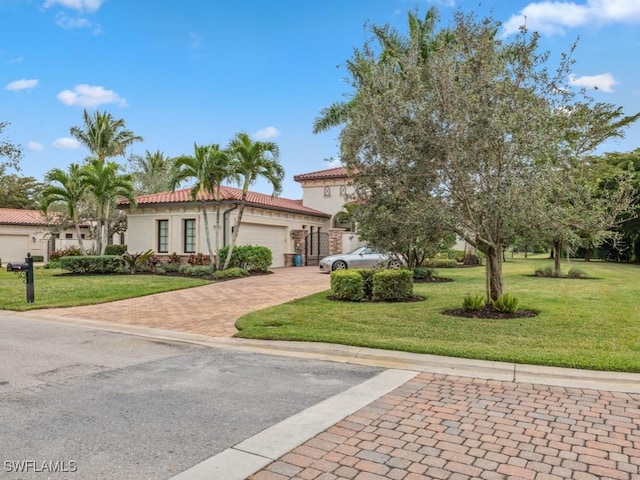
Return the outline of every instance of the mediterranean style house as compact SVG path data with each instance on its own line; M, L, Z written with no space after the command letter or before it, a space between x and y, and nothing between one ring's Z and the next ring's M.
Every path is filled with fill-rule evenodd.
M259 245L268 247L272 251L274 267L293 265L293 257L298 253L302 254L305 265L313 265L326 255L348 251L360 245L357 235L342 225L336 225L336 219L353 192L346 169L341 167L293 176L294 180L300 183L303 189L303 200L298 200L283 198L255 192L249 193L237 241L237 245ZM138 197L136 206L132 207L128 201L123 201L117 206L127 212L127 245L130 252L153 250L161 257L175 252L182 256L208 251L203 217L200 206L202 201L206 203L211 234L216 224L212 197L208 196L196 202L191 198L189 188L172 192L147 195ZM220 225L221 246L229 245L242 192L238 188L223 186L221 190L222 211Z

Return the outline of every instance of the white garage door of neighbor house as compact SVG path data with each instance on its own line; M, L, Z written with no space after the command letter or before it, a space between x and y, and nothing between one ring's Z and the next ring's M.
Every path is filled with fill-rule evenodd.
M271 250L273 260L272 267L280 267L284 266L284 257L286 241L286 228L284 227L256 224L242 223L238 234L237 245L258 245L267 247Z
M0 258L4 266L9 262L23 262L29 249L29 243L28 245L29 235L8 235L2 234L0 237Z

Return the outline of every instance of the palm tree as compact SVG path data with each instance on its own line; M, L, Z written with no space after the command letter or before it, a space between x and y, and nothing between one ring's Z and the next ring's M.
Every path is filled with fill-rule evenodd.
M408 52L412 50L416 52L418 61L425 61L435 47L437 39L433 34L438 16L436 8L432 7L426 11L425 17L421 21L416 12L408 12L408 36L407 40L394 29L387 26L383 27L373 26L372 30L382 50L375 62L371 60L370 56L359 52L355 53L353 59L347 61L347 68L356 86L376 64L394 67L395 61L399 54ZM347 123L358 103L358 94L356 90L355 96L345 102L336 102L321 110L320 116L315 119L313 125L313 133L317 134Z
M96 200L97 212L96 241L96 249L99 254L103 253L107 242L106 240L108 229L108 224L111 208L118 197L123 197L130 201L134 206L135 202L135 189L133 185L131 175L118 173L120 166L114 162L108 162L104 163L100 159L96 158L83 167L80 176L86 187Z
M171 188L171 179L172 159L168 157L161 151L151 152L146 150L144 156L135 155L129 156L129 166L128 170L132 174L138 195L150 194L164 192Z
M46 174L45 179L48 185L43 188L41 207L45 213L53 203L62 203L66 205L66 210L69 217L74 223L80 249L82 254L86 254L80 229L79 214L79 206L86 194L87 187L82 180L81 175L81 167L73 163L68 166L68 173L60 169L53 169Z
M171 189L175 190L183 181L194 180L195 182L191 190L191 197L200 203L200 207L203 215L207 246L212 265L219 270L220 229L221 213L220 207L221 199L221 184L232 176L229 166L229 158L226 152L220 149L218 144L202 146L194 145L194 155L177 157L174 161L171 179ZM207 195L213 194L216 210L215 239L215 251L212 247L208 215L206 205Z
M116 119L108 112L96 112L91 116L85 108L83 115L83 121L84 125L81 127L71 127L70 131L71 135L83 145L89 149L92 154L96 156L99 161L103 163L109 158L119 156L124 154L125 149L135 142L144 140L140 136L136 136L132 131L126 129L125 123L124 119Z
M237 238L250 186L259 178L265 178L273 187L273 195L279 195L282 190L282 182L284 178L284 168L278 163L279 147L273 142L253 141L246 132L239 132L231 141L227 149L231 158L231 167L235 178L242 189L242 195L237 217L228 252L223 269L228 267Z

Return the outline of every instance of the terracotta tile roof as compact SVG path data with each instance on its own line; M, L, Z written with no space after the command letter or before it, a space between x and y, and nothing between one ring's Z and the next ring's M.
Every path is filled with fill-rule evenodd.
M327 213L316 210L302 205L301 200L296 200L273 196L249 191L247 198L247 205L260 207L268 209L278 210L315 216L330 217ZM193 202L190 193L190 188L169 192L146 195L141 196L136 199L138 207L162 204L171 204L188 203ZM242 189L226 186L222 186L221 191L222 200L228 203L241 200L242 193ZM130 204L127 200L119 201L119 205L125 208ZM213 195L207 194L204 201L214 201Z
M4 208L0 208L0 224L9 225L48 225L49 223L43 214L36 210L12 209Z
M338 167L334 168L328 169L297 175L294 176L294 180L298 182L302 180L323 179L343 178L347 178L350 176L347 171L346 167Z

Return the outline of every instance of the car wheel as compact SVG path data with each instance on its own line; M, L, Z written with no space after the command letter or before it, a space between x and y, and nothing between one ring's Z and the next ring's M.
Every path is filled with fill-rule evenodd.
M402 263L398 260L390 260L388 266L392 269L398 269L402 267Z
M348 268L346 262L340 260L333 263L332 268L333 271L340 270L344 270Z

